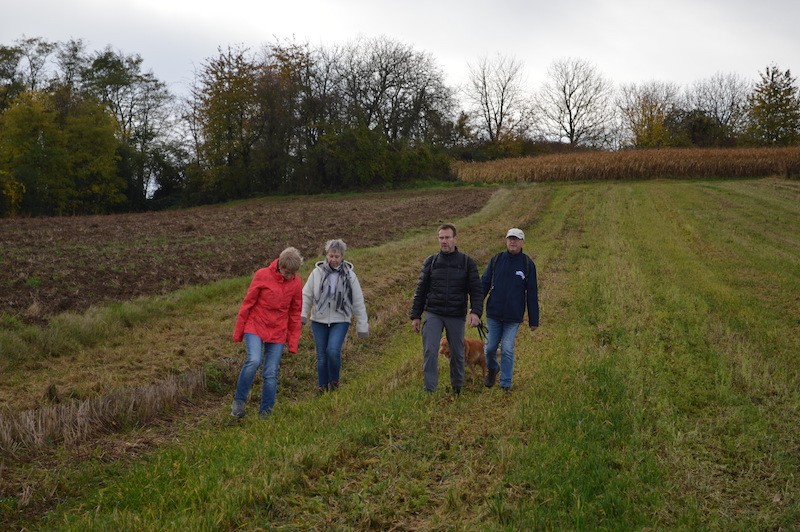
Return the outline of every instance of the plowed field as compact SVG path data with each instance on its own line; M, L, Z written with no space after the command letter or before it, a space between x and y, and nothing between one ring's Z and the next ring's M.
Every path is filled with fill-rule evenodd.
M364 247L378 244L411 229L453 220L479 210L493 192L485 188L459 188L455 189L376 193L337 197L302 197L258 199L231 204L162 212L113 215L0 220L0 310L30 322L45 322L52 315L67 310L82 311L93 305L168 292L178 288L251 273L271 261L285 246L294 245L307 257L319 255L326 239L342 238L352 247Z

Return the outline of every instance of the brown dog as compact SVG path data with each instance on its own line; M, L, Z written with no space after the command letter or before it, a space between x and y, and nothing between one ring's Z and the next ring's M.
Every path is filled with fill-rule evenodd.
M481 369L482 375L485 379L486 371L486 361L484 353L484 344L482 340L476 339L464 338L465 366L471 367L473 372L477 371L478 366ZM449 359L450 355L449 345L446 337L442 337L440 344L440 348L439 353Z

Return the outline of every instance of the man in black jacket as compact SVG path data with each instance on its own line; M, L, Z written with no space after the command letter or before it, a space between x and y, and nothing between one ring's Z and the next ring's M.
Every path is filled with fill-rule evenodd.
M440 252L430 256L424 261L415 292L411 313L412 326L415 332L422 330L424 387L430 393L435 392L438 382L438 354L441 337L444 329L450 348L450 379L454 394L459 394L464 381L464 361L463 342L465 327L465 317L469 308L468 321L472 327L479 325L483 307L483 289L475 261L456 248L456 228L451 224L442 224L438 230ZM423 311L427 314L424 323L420 325Z

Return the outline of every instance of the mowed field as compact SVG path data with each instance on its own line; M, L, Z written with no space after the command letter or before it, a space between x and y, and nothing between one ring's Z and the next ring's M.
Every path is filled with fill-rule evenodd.
M314 396L314 353L309 331L305 329L298 356L284 356L276 413L264 422L252 413L237 423L228 414L232 386L216 394L207 392L175 408L165 420L26 455L22 448L3 455L0 521L6 528L79 529L388 529L443 530L482 529L794 529L800 526L800 360L800 182L782 179L539 184L496 189L479 211L451 219L459 228L459 248L474 256L481 269L502 245L506 228L517 225L527 232L526 249L538 266L542 322L537 332L519 331L513 395L506 396L471 379L458 399L449 394L443 358L439 391L431 397L421 392L421 338L411 332L407 313L421 261L436 250L436 218L348 252L364 287L372 328L367 340L349 339L344 354L342 387L334 394ZM242 347L228 341L249 274L50 321L43 330L78 335L107 326L72 352L15 362L6 374L20 389L58 366L62 375L84 366L71 380L94 382L95 389L74 390L77 398L111 390L128 370L176 375L196 361L242 360ZM27 324L4 324L5 328L45 343ZM486 194L487 189L464 189L465 193ZM321 231L312 241L336 236Z

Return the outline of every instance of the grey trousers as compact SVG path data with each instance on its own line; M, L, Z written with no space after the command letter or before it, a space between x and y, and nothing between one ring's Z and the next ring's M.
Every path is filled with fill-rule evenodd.
M460 389L464 382L464 362L463 341L465 330L465 317L453 317L441 316L427 312L422 327L424 388L431 392L436 390L438 383L438 362L440 342L444 329L450 348L450 379L452 387Z

